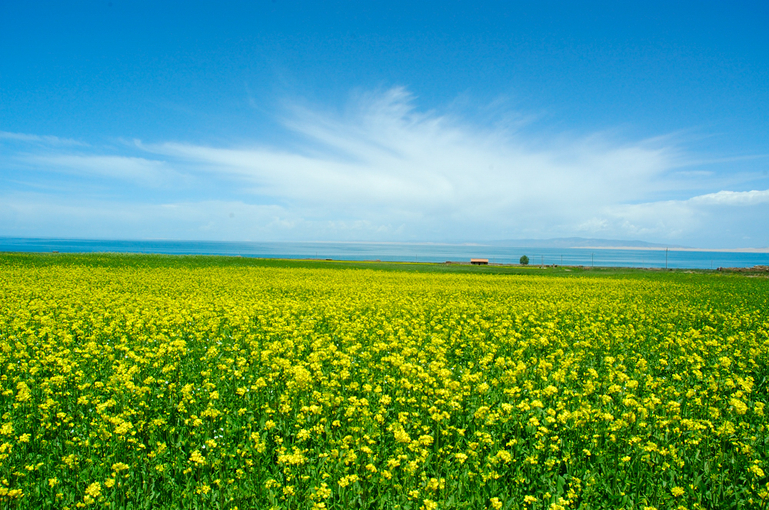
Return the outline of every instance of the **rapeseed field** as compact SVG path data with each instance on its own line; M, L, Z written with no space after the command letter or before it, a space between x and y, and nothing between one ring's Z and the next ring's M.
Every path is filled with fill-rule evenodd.
M445 274L329 268L145 266L68 263L37 265L13 259L0 266L0 508L28 508L427 509L688 509L767 508L769 504L769 436L766 404L769 373L769 279L738 276L673 274L557 277L540 274Z

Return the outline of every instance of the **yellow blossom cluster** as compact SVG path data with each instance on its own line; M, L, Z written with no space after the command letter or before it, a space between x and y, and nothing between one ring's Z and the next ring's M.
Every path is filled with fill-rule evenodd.
M45 264L5 261L0 271L0 507L23 508L143 507L152 508L448 508L539 509L596 508L766 508L769 504L769 437L765 407L769 383L769 280L736 275L630 274L619 277L459 274L308 267L265 267L258 264L200 267L173 258L165 265L143 265L141 256L104 264L97 256L77 263Z

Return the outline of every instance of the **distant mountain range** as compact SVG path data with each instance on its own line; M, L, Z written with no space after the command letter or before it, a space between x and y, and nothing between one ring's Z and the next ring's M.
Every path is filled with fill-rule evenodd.
M485 243L496 246L513 247L548 248L580 248L584 247L605 248L687 248L679 245L671 245L651 243L640 241L615 240L573 237L568 238L536 239L498 240Z

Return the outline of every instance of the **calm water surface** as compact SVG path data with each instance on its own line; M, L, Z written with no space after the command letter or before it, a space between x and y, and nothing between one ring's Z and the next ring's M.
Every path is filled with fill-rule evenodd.
M756 265L769 265L769 253L722 252L658 251L627 249L540 248L463 245L384 243L269 242L216 242L145 240L140 241L120 240L85 240L29 238L0 238L0 252L63 252L80 253L101 252L220 255L268 258L312 258L348 260L416 261L423 262L467 261L471 258L487 258L494 263L517 263L521 255L528 255L531 264L637 267L714 269L720 267L750 267Z

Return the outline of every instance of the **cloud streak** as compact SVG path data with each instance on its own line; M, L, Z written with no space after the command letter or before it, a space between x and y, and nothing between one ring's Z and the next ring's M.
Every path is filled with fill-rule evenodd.
M6 140L15 142L19 142L39 144L54 146L73 146L86 147L89 145L72 139L63 138L47 135L38 135L0 131L0 140Z
M28 162L43 167L69 172L73 172L84 176L93 177L97 176L126 181L140 185L154 187L182 181L184 176L171 168L163 161L149 159L137 157L94 155L64 154L54 155L29 155L22 158Z

